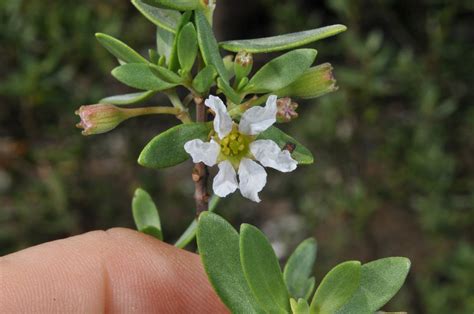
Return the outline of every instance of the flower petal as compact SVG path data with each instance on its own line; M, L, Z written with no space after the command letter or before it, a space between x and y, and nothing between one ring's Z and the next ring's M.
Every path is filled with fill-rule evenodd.
M292 158L288 150L281 150L279 146L275 142L271 140L256 140L250 144L250 149L255 158L264 166L273 168L282 172L290 172L296 169L297 165L297 161Z
M200 139L197 139L186 142L184 146L185 151L192 157L194 163L202 162L208 166L213 166L216 164L218 156L220 152L220 145L213 141L209 142L204 142Z
M213 181L213 189L214 193L220 197L225 197L229 194L235 192L238 186L236 172L232 165L229 161L225 160L218 164L219 170L218 174L215 177Z
M222 139L230 133L232 129L233 122L228 112L226 107L220 98L212 95L210 95L208 99L205 101L205 105L211 109L215 112L214 125L214 129L217 133L220 139Z
M251 108L244 112L241 119L239 126L239 131L244 134L249 135L256 135L264 131L276 122L277 106L277 96L271 95L267 100L265 107L256 106Z
M242 195L247 198L251 200L256 202L260 202L260 197L259 199L258 193L262 190L266 183L267 179L267 174L264 168L255 162L247 158L243 158L240 163L238 172L239 176L239 187Z

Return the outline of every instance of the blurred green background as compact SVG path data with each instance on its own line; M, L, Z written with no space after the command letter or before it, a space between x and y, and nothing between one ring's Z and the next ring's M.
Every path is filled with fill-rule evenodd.
M244 221L258 225L267 233L283 260L304 237L316 236L319 246L316 274L319 279L335 264L348 259L370 260L387 256L408 256L413 262L412 270L403 289L385 309L394 311L407 310L412 313L474 313L474 109L472 105L474 80L474 2L470 0L450 1L428 0L418 1L370 0L283 1L279 0L229 1L219 0L215 23L218 39L252 38L339 23L349 26L347 33L311 45L319 50L317 63L332 62L340 90L310 102L300 102L300 119L283 127L313 151L317 162L286 175L270 171L269 182L262 194L263 202L258 205L235 195L223 201L218 212L237 225ZM175 240L193 217L193 184L190 178L191 162L172 169L157 171L142 168L135 163L139 152L153 136L179 122L166 117L148 117L127 121L112 133L84 138L74 126L79 121L73 112L81 105L95 103L102 97L132 91L114 80L108 73L115 65L115 60L95 41L94 33L100 31L120 38L144 54L154 43L154 27L126 0L72 1L0 1L0 256L39 243L88 231L118 226L133 227L130 204L134 188L141 186L150 192L160 209L167 239ZM257 63L271 56L257 56ZM156 103L165 103L165 98L157 98Z

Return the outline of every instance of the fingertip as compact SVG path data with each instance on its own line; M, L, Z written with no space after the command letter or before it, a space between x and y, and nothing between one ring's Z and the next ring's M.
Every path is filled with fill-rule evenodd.
M97 231L66 239L52 242L25 250L2 258L1 269L5 273L7 310L50 312L70 312L73 308L75 312L151 312L210 312L215 313L227 311L210 286L198 256L192 253L177 248L157 240L152 237L132 230L121 228L115 228L105 231Z

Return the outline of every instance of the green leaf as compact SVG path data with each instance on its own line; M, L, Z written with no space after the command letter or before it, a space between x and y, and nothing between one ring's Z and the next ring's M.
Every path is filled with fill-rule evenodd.
M132 93L107 97L100 100L99 103L107 104L122 105L127 105L139 103L147 100L153 96L158 92L154 91L146 91L144 92Z
M290 309L289 298L288 292L284 282L281 270L276 256L269 242L263 233L255 227L247 224L242 224L240 231L240 256L244 274L251 289L256 298L265 311L271 313L288 313Z
M313 49L298 49L287 53L272 60L266 64L253 76L245 89L246 93L262 93L276 91L292 83L308 69L314 61L318 52Z
M292 311L293 314L309 314L309 306L306 300L301 298L296 301L295 299L291 298L290 301L290 303Z
M150 21L154 24L172 33L176 33L179 23L181 15L178 11L161 8L158 8L147 4L140 0L131 0L132 4Z
M175 10L182 11L189 11L197 9L200 5L199 0L146 0L144 1L148 3L151 5L162 7L164 7Z
M204 15L201 11L195 11L195 19L197 30L198 41L202 56L206 65L213 65L221 78L226 81L230 80L229 79L229 74L227 71L221 56L219 52L219 48L215 37L212 28Z
M150 61L154 64L158 64L159 62L160 56L156 50L154 49L148 49L148 53Z
M343 25L333 25L325 27L294 33L282 35L263 38L244 40L236 40L221 42L220 45L223 49L234 52L238 52L242 50L252 53L265 53L277 51L287 50L302 46L328 37L333 36L346 30L348 28Z
M191 17L192 13L192 11L186 11L182 16L180 22L178 26L178 30L177 35L173 42L169 60L168 65L169 69L176 72L178 71L180 67L178 53L178 40L181 32L183 28L189 21Z
M193 88L198 92L202 94L206 94L212 86L214 83L215 78L217 75L217 73L214 67L215 66L210 65L208 66L207 66L197 74L192 83Z
M179 248L185 248L194 238L196 234L197 230L198 222L197 224L197 219L193 219L193 220L190 225L189 225L185 231L175 243L174 245ZM211 198L209 202L208 211L210 212L214 212L217 206L217 205L221 199L216 195L214 194Z
M330 314L334 313L350 300L356 290L358 289L361 275L361 264L357 261L349 261L340 264L333 268L323 279L316 291L311 303L310 310L310 314Z
M282 131L276 127L272 126L265 131L259 134L258 139L270 139L277 143L282 150L287 146L294 146L295 148L291 154L292 158L296 160L300 164L312 164L314 161L313 155L309 150L296 140Z
M139 156L138 163L143 166L156 169L170 167L181 163L185 161L189 158L189 154L184 149L184 144L188 141L194 139L200 139L206 141L213 126L209 123L190 123L176 126L158 135L148 143Z
M148 64L134 63L129 63L117 67L111 72L114 77L121 82L131 87L144 90L151 90L158 91L168 89L176 86L178 84L171 84L164 81L160 79L154 75L150 68Z
M310 278L316 257L317 249L317 245L314 238L309 238L302 242L298 246L289 258L284 269L284 279L291 296L296 299L302 298L308 300L307 296L311 294L315 282L314 277Z
M206 272L213 287L225 305L234 313L263 313L250 290L242 269L239 253L239 236L235 229L225 220L219 216L208 212L200 214L197 232L197 242L200 255Z
M101 33L96 33L95 35L100 44L104 47L113 55L119 59L126 63L148 63L148 61L138 53L130 47L121 41L109 35Z
M157 27L156 34L156 42L158 54L165 57L166 59L166 63L168 64L170 60L174 41L175 41L175 34L172 33L160 27Z
M145 190L138 188L135 192L132 202L132 210L135 223L137 227L138 231L151 235L160 240L163 240L160 218L156 206L150 196Z
M172 71L164 67L156 65L152 65L150 64L149 66L152 72L159 78L167 82L171 83L178 84L182 83L183 79L178 75Z
M190 22L182 28L179 34L178 41L178 57L181 67L182 71L188 72L192 69L197 55L198 49L197 36L196 31L192 23Z
M237 105L241 103L241 96L237 94L231 86L225 81L221 78L219 77L217 80L217 85L219 89L223 92L225 96L229 99L235 104L237 104Z
M279 97L295 97L305 99L310 99L319 97L327 93L332 92L337 90L336 82L332 72L333 69L330 63L326 63L310 68L291 84L275 92Z
M361 269L361 277L360 286L349 302L337 312L338 314L361 313L372 313L379 309L389 301L399 290L402 286L410 269L410 260L403 257L391 257L380 259L363 265Z

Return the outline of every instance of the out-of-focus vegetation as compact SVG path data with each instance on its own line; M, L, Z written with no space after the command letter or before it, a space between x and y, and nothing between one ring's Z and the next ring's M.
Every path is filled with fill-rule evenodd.
M473 313L474 307L474 109L470 101L474 97L473 24L474 3L468 0L446 2L430 0L408 2L355 0L297 1L261 0L257 1L218 1L216 23L220 39L249 38L341 23L350 27L345 34L313 44L319 50L318 63L332 62L340 90L316 101L300 103L300 120L286 126L294 136L311 148L317 162L288 175L273 173L262 195L265 202L258 206L236 195L223 201L218 211L236 224L244 221L260 225L274 242L275 249L284 258L299 241L313 234L319 241L319 252L316 273L320 277L335 264L346 259L370 260L386 256L408 256L414 264L406 286L386 309L417 313ZM94 32L101 31L120 38L146 55L147 48L154 45L154 28L126 1L18 1L0 1L0 186L0 255L42 242L95 229L132 225L130 206L133 191L139 185L148 190L160 208L165 236L169 240L177 237L194 215L190 162L169 170L153 171L139 167L136 162L139 152L153 136L176 122L162 117L149 117L128 121L111 133L85 138L74 128L77 118L73 113L80 105L93 103L102 97L130 91L107 75L116 62L94 39ZM153 102L165 104L165 98L156 98Z

